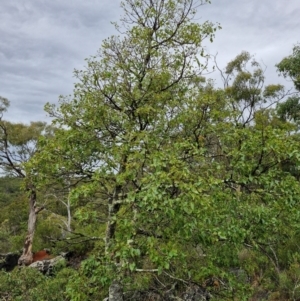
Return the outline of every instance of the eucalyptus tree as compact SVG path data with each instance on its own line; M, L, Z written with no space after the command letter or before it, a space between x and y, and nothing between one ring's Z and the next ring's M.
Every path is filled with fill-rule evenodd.
M292 54L282 59L281 62L276 65L276 66L278 70L285 78L290 78L293 82L295 87L299 92L300 90L300 45L298 44L293 47Z
M30 180L25 170L24 166L37 151L39 137L44 134L44 135L49 134L49 127L43 122L32 122L28 125L20 123L13 123L3 119L3 114L9 106L9 101L5 98L1 97L0 110L1 115L0 118L0 164L1 172L10 176L20 178L24 180L24 186L29 199L29 206L28 231L25 241L22 255L19 260L19 264L29 264L32 260L32 246L36 225L37 215L44 207L37 207L37 193L35 185Z
M296 125L298 131L299 128L300 114L300 95L299 97L300 89L300 45L298 44L293 47L292 54L282 59L281 62L276 65L278 72L286 78L290 79L293 83L296 90L287 100L277 106L277 112L281 119L287 121Z
M297 231L299 203L298 198L299 159L298 138L294 135L296 127L282 118L282 111L278 110L289 101L290 90L279 84L264 85L265 77L263 68L248 52L243 52L234 59L228 63L222 74L224 81L224 90L231 113L227 122L231 124L219 137L219 143L226 168L224 184L226 188L236 192L235 200L231 202L235 209L234 215L236 224L235 231L239 229L244 231L244 241L240 243L240 248L246 248L248 253L254 252L258 258L265 257L272 268L272 282L279 284L282 277L281 270L288 266L286 257L281 255L285 252L282 246L294 240L294 236Z

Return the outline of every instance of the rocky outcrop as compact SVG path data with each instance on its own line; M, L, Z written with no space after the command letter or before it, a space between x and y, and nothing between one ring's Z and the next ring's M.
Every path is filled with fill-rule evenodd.
M104 299L103 301L122 301L124 300L123 293L123 288L121 284L116 280L114 280L110 286L109 289L109 297Z
M182 299L184 301L206 301L210 300L211 296L205 289L201 287L196 285L191 285L193 286L188 287L185 293L183 294Z
M14 253L0 254L0 269L4 269L6 271L12 271L18 264L18 260L21 254L20 252L16 252Z
M109 289L109 296L102 301L138 301L142 300L149 301L173 301L177 300L186 301L209 301L212 297L210 293L203 287L195 284L191 284L187 286L184 292L179 293L178 290L176 293L175 285L170 289L165 292L161 291L162 292L151 290L147 291L123 292L122 287L118 282L114 281L111 285Z
M53 274L53 271L58 268L66 265L66 260L64 256L61 255L50 259L39 261L37 261L29 265L30 268L34 268L43 273L44 274L49 275Z

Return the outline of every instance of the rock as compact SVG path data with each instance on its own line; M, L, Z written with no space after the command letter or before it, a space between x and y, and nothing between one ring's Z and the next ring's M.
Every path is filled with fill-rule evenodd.
M48 260L37 261L29 265L29 267L34 268L36 269L44 274L49 275L53 274L53 271L60 266L64 266L66 265L66 261L64 257L60 255L61 256L58 256Z
M0 254L0 269L4 269L6 271L12 271L18 264L18 260L21 254L20 251L18 254L17 252L15 253Z
M143 300L160 301L171 301L171 299L165 296L163 296L157 293L150 291L140 292L142 291L135 291L134 293L130 292L130 294L126 294L125 292L125 301L138 301ZM172 300L174 300L173 298Z
M231 269L230 272L235 276L237 281L244 284L249 284L250 282L250 278L245 270L244 270L240 268L234 268L236 269Z
M195 284L191 284L186 288L185 292L181 293L179 297L174 284L170 290L169 288L166 292L162 291L160 292L151 290L141 291L129 291L123 293L122 286L117 281L113 281L109 289L109 296L101 301L139 301L143 300L160 301L174 301L178 300L183 301L209 301L212 297L210 293L203 287Z
M182 297L182 300L187 301L206 301L210 300L211 297L209 293L203 288L199 286L193 285L189 287L188 288Z
M109 296L108 300L111 301L122 301L124 300L123 295L123 288L121 284L116 280L114 280L111 284L109 288Z

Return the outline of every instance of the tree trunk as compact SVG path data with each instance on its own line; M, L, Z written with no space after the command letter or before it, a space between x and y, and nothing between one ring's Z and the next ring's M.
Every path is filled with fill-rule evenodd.
M116 222L114 218L119 211L121 206L120 202L119 197L122 191L122 185L116 185L113 194L109 200L108 205L108 218L106 230L105 245L105 251L108 255L108 251L111 244L111 240L114 238L116 229ZM120 172L121 175L126 170L127 156L125 155L122 161Z
M25 241L22 254L18 261L19 266L20 265L26 265L26 266L31 264L33 260L33 255L32 250L33 240L36 226L37 214L44 208L36 208L36 192L34 189L30 189L29 206L30 207L28 223L28 232Z
M105 252L107 256L113 239L115 236L116 228L117 224L114 218L120 209L121 205L119 198L123 187L120 185L116 185L113 194L110 199L108 203L108 218L106 231L105 244ZM109 288L109 294L108 301L123 301L123 288L121 282L115 279L112 282ZM127 158L125 155L121 169L121 173L125 171L126 162Z
M115 189L113 197L109 200L108 209L108 219L106 231L105 245L106 253L107 253L109 248L111 244L111 239L113 239L115 234L116 228L116 223L113 219L120 209L120 203L118 203L118 196L121 191L122 191L122 187L118 185Z

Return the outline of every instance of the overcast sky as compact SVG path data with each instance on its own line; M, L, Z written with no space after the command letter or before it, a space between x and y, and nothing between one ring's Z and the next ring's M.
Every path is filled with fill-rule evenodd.
M74 81L73 70L83 68L85 64L84 59L95 54L100 47L103 39L115 33L115 29L109 21L118 21L122 12L119 6L120 0L0 0L0 95L7 98L11 101L11 106L5 115L6 119L16 122L26 122L38 120L48 120L43 109L45 102L57 103L59 95L67 95L72 93ZM214 43L205 42L206 49L213 54L218 53L218 64L223 67L241 51L246 50L255 55L256 59L267 66L267 82L275 83L283 79L278 78L274 65L291 52L293 45L300 41L300 0L212 0L212 4L199 7L197 19L200 23L207 20L221 23L222 29L217 33Z

